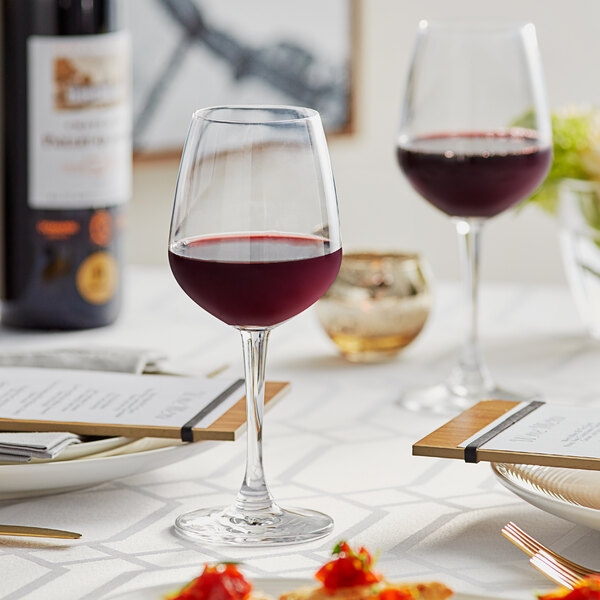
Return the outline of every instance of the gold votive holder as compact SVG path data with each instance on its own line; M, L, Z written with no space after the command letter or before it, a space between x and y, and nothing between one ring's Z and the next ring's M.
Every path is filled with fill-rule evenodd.
M392 358L419 335L429 316L431 304L430 277L428 264L417 254L389 252L352 252L344 255L338 276L328 291L317 303L317 315L324 329L346 359L353 362L378 362Z

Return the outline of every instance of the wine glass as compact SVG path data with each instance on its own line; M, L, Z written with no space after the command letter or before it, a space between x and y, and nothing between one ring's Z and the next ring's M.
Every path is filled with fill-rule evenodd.
M481 229L486 221L511 207L531 194L544 178L551 162L551 127L535 30L532 24L442 22L430 23L423 21L420 25L408 77L397 143L397 156L400 167L415 190L429 202L452 218L458 232L461 278L470 318L465 329L466 336L458 364L444 383L429 388L406 390L399 403L410 409L449 413L466 408L484 398L520 400L525 398L495 384L481 356L478 338L478 291Z
M218 106L195 111L182 155L170 229L169 262L176 281L194 302L222 321L238 329L242 338L246 383L247 433L247 455L245 475L240 491L231 506L200 509L178 517L174 526L179 534L206 543L241 545L268 545L304 542L326 536L334 526L331 517L312 510L279 508L265 483L262 459L262 440L266 349L270 330L309 307L329 288L338 273L342 255L337 200L325 136L319 114L310 108L279 106Z

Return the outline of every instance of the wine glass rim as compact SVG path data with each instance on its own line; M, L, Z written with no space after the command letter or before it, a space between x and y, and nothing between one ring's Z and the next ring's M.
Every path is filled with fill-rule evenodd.
M531 21L507 18L503 19L467 18L469 17L457 18L439 19L424 19L419 22L419 29L422 33L427 30L444 30L450 32L473 33L471 34L498 32L512 32L533 29L535 32L535 26Z
M216 105L199 109L194 112L192 116L193 120L202 120L215 123L251 125L300 122L312 119L319 116L319 112L311 108L289 105ZM289 116L278 115L278 118L268 119L264 119L250 118L246 119L242 118L243 113L250 114L255 111L271 112L275 115L276 110L282 113L289 113ZM235 112L241 116L238 118L230 118L218 117L215 113L224 112L226 111Z

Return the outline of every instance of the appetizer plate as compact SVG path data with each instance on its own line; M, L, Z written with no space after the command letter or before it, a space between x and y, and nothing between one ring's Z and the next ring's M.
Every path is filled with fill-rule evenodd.
M315 580L305 578L301 579L291 578L252 578L253 586L254 590L263 592L276 600L281 594L301 587L315 585ZM106 600L164 600L168 594L172 594L185 585L186 581L173 582L174 583L142 588L113 596L111 596ZM500 600L502 599L486 596L455 593L450 600Z
M600 472L596 471L529 465L492 463L492 470L502 484L512 492L531 504L549 513L574 523L600 530Z
M176 441L167 442L153 438L146 438L142 440L128 441L116 448L100 444L97 453L85 456L75 457L71 460L64 460L40 463L0 465L0 499L9 499L48 495L92 487L113 480L153 470L177 462L214 447L218 442L206 441L188 444L181 444ZM170 444L160 448L166 443Z

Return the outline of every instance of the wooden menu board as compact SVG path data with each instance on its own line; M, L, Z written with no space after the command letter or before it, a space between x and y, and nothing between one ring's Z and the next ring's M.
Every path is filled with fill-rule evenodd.
M518 402L499 400L485 400L468 409L413 445L413 455L456 459L465 460L465 447L459 446L464 442L482 430L517 406ZM476 452L476 461L468 461L473 462L483 461L574 468L593 470L600 470L600 457L564 456L566 455L529 452L517 452L479 448Z
M0 430L9 431L66 431L82 435L101 436L122 436L135 438L150 437L181 438L181 429L177 427L164 427L133 425L116 425L94 423L45 421L32 420L22 421L10 419L0 419ZM193 441L211 440L234 441L245 431L246 423L245 395L238 402L207 428L191 428ZM290 384L286 382L266 382L265 387L265 410L269 409L289 390Z

